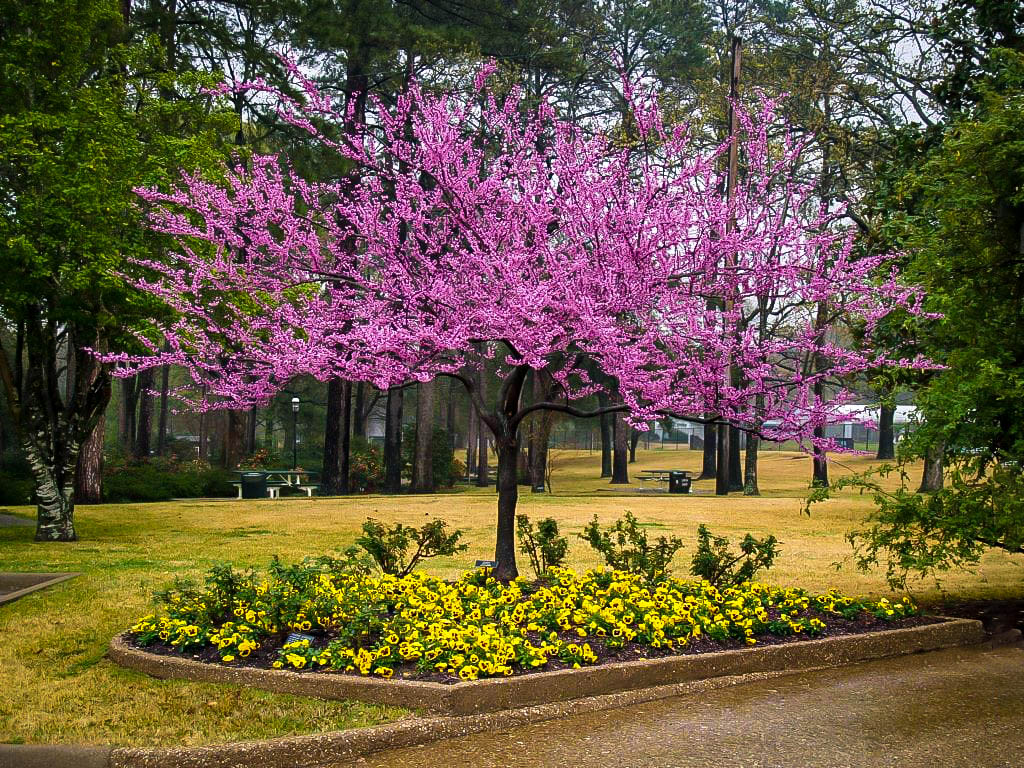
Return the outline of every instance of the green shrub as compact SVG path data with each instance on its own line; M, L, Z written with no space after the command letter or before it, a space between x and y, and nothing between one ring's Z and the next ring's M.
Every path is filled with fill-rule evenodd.
M697 550L692 559L691 573L708 581L717 587L732 587L752 580L757 571L770 568L779 552L776 538L773 534L761 539L755 539L749 532L740 543L740 554L735 554L729 550L729 542L727 538L713 536L707 527L701 523L698 529L698 537Z
M592 548L602 555L607 565L615 569L640 575L650 582L660 581L667 576L671 561L683 544L680 538L660 536L654 545L649 544L647 535L631 512L627 511L622 519L617 520L608 530L602 532L596 515L579 536L590 544Z
M404 576L411 572L419 561L439 556L447 556L467 550L468 545L457 543L463 534L459 529L449 533L444 520L436 520L426 523L418 529L399 523L390 527L372 518L368 518L362 525L363 535L356 540L356 544L363 548L373 559L383 573ZM407 554L411 545L416 545L412 555Z
M234 496L237 492L231 484L232 474L223 469L211 467L205 462L195 461L184 463L170 459L155 458L139 462L123 463L108 462L104 470L103 485L103 501L115 503L165 501L173 498L226 497Z
M546 518L538 521L536 530L526 514L519 514L517 518L517 534L521 551L529 557L531 564L539 578L552 567L563 565L568 549L568 540L559 534L557 521L552 518Z

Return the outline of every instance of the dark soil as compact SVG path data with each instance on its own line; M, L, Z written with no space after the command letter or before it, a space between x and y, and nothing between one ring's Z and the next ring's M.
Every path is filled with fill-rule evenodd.
M947 601L930 605L928 610L937 615L981 620L988 635L997 635L1016 628L1024 633L1024 597L1008 599Z
M803 635L778 636L767 634L756 636L757 644L749 647L741 640L717 641L704 635L690 640L684 648L674 650L653 648L629 642L622 648L611 649L606 647L602 637L591 636L580 638L569 632L559 634L565 642L589 643L599 660L598 664L666 657L674 655L690 655L759 646L801 642L819 638L859 634L883 630L915 627L940 622L938 618L920 615L889 622L883 621L869 614L854 620L809 611L800 614L809 618L818 617L827 624L826 629L814 638ZM278 651L287 639L285 633L263 639L261 647L245 658L238 658L229 665L269 669L278 658ZM141 650L162 655L179 656L207 663L221 664L218 650L212 646L189 652L182 652L167 644L159 642L141 647L130 634L127 641ZM460 682L458 678L445 674L421 672L413 663L394 665L394 678L452 684ZM552 658L543 668L527 670L516 668L513 675L535 674L572 667L558 658ZM317 647L326 646L332 638L324 634L314 632ZM359 672L347 672L317 668L316 672L359 676ZM542 641L538 633L530 632L528 636L535 645ZM305 673L315 670L298 670Z

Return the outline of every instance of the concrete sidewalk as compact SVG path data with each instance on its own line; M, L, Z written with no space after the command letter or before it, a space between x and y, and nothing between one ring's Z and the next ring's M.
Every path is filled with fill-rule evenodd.
M384 753L340 766L395 768L462 765L477 768L625 768L823 766L956 766L987 767L1024 765L1024 649L1015 646L991 650L955 649L794 675L714 691L701 697L683 697L545 722L500 733L479 734L423 746Z

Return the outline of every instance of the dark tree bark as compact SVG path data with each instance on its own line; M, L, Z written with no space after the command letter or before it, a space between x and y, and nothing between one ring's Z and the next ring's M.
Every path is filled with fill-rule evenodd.
M641 432L634 428L631 431L629 447L629 463L636 463L636 452L641 436Z
M421 382L417 385L416 419L415 442L413 457L411 491L415 493L431 493L436 490L433 472L433 441L436 380Z
M445 428L447 436L449 452L454 456L456 448L456 433L457 429L456 416L456 381L450 381L446 390L445 415Z
M245 454L250 456L256 452L256 439L258 420L258 408L254 406L249 409L246 425Z
M366 422L367 416L366 411L365 382L358 382L355 387L355 401L353 411L353 436L362 439L366 439Z
M749 496L759 496L758 477L758 453L760 438L753 434L748 434L745 457L744 475L743 494Z
M138 375L120 379L120 389L121 397L119 407L119 441L121 448L125 455L130 456L136 455L135 444L137 418L136 420L136 412L138 401L138 389L137 385Z
M155 369L151 368L139 373L137 394L138 402L138 419L135 438L133 455L136 460L144 460L149 458L151 451L151 443L154 409L154 400L152 392L155 376Z
M476 385L479 399L477 405L477 411L479 419L477 430L478 447L477 452L477 469L476 486L486 488L489 484L489 452L488 441L489 427L484 420L484 415L481 410L482 404L487 402L487 384L486 371L482 367L477 376Z
M929 447L925 457L921 484L918 490L919 493L935 492L943 488L944 482L943 472L944 468L944 444L940 443Z
M628 468L630 432L631 428L625 420L625 413L619 413L614 416L613 427L613 462L611 484L629 484Z
M105 412L100 417L92 432L82 445L77 461L74 480L74 499L76 503L91 504L97 504L102 502L102 486L103 454L105 431Z
M225 426L223 434L223 448L221 458L222 466L227 469L234 469L239 465L244 457L243 447L244 443L247 415L246 411L232 409L225 412Z
M601 414L600 422L601 464L601 478L613 476L613 461L612 457L613 449L613 415L609 413ZM610 401L602 392L598 397L599 408L604 408L608 406Z
M717 429L716 425L710 424L705 424L703 434L703 456L702 471L698 479L709 479L717 476Z
M467 431L466 460L467 478L472 476L476 470L476 461L478 445L478 436L479 416L471 402L467 409Z
M730 490L730 476L731 454L735 447L731 445L731 430L728 425L720 424L717 430L716 483L715 495L727 495Z
M391 493L401 493L402 451L402 420L403 390L399 386L388 389L385 424L384 453L385 482L384 491Z
M741 458L741 442L740 431L737 427L730 425L729 429L730 435L730 455L729 478L729 488L730 492L744 490L744 483L743 470Z
M880 409L880 414L878 426L878 447L876 455L876 459L883 460L894 459L895 455L894 450L894 426L895 406L883 404Z
M321 475L320 492L324 495L342 495L350 492L349 473L350 454L349 425L351 417L351 383L337 378L328 380L323 460Z
M168 442L169 414L169 382L170 366L166 365L160 368L160 386L159 409L156 450L157 455L164 456L167 450Z
M827 455L825 451L819 448L815 447L812 454L813 464L812 485L819 487L829 487L828 466ZM817 438L824 438L825 434L825 428L820 426L814 428L813 435Z

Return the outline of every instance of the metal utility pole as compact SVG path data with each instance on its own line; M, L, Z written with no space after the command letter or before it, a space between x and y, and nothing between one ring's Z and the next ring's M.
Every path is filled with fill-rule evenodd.
M739 97L739 87L741 67L741 39L737 36L733 36L732 40L730 89L728 114L730 146L728 157L727 182L726 196L729 206L733 204L736 189L738 173L738 144L739 122L735 107ZM730 477L731 453L739 448L731 444L730 430L726 424L720 424L717 430L718 444L718 452L716 464L716 495L727 495L730 487ZM731 211L726 224L726 235L734 231L736 224L734 212ZM727 313L733 308L733 296L723 296L723 312ZM735 257L726 255L726 268L735 268ZM726 374L727 384L731 384L733 372L731 368Z

